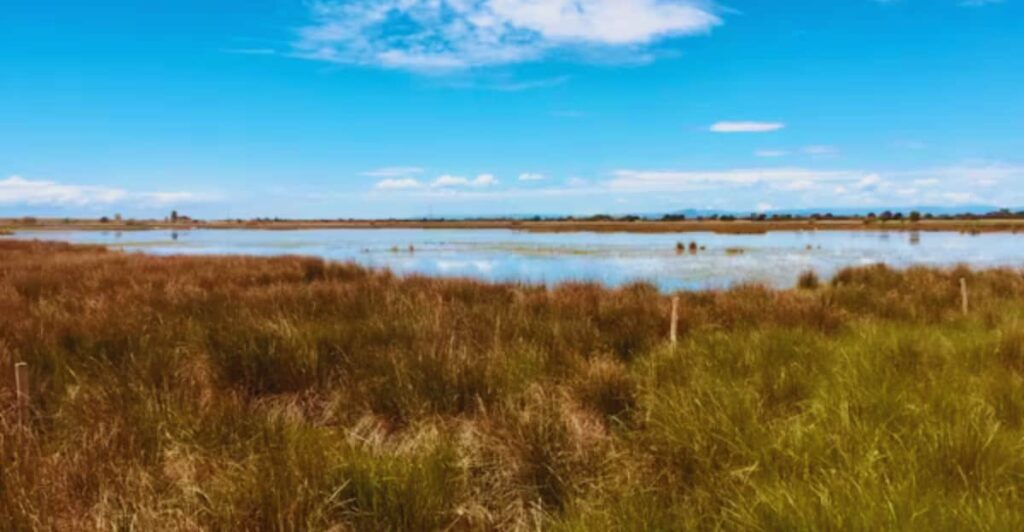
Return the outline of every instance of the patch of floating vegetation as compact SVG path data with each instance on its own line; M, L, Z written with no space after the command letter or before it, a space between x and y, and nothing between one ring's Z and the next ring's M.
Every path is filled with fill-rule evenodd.
M758 235L763 235L768 233L768 229L762 227L742 226L738 226L733 228L716 228L711 231L715 234L725 234Z
M172 242L160 241L124 241L112 242L105 245L111 249L124 250L130 249L133 250L139 250L172 246L182 246L186 245L175 240L170 241Z
M512 253L523 255L546 256L588 256L599 255L608 251L591 248L587 248L572 246L528 246L520 244L494 244L484 246L474 247L474 249L479 249Z

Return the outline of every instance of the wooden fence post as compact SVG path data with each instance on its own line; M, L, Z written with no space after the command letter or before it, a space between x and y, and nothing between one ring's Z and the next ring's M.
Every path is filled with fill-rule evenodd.
M678 320L679 304L679 296L673 296L671 301L672 305L671 310L670 339L671 343L674 347L677 343Z
M26 362L17 362L14 367L15 371L16 394L17 412L17 419L19 428L24 427L27 417L30 401L30 395L28 365Z
M967 282L965 278L961 278L960 280L962 311L965 316L969 314L969 298L968 293Z

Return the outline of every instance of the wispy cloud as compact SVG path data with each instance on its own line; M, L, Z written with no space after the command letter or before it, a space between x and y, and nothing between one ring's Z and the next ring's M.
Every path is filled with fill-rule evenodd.
M389 178L381 180L376 183L374 188L381 190L405 190L419 188L423 185L418 180L410 178Z
M617 170L608 185L611 189L657 192L665 192L697 189L709 186L749 186L761 184L774 184L781 185L810 182L848 180L862 176L862 173L847 171L821 171L799 168L769 168L765 169L738 169L718 171L670 171Z
M438 177L431 183L431 187L436 188L471 187L488 187L497 185L499 181L493 174L479 174L476 178L470 179L463 177L448 175L443 175Z
M196 203L203 203L215 200L216 198L212 196L187 192L142 192L144 193L129 194L129 198L135 198L140 206L147 207L158 207L174 205L180 205Z
M523 173L518 176L518 180L526 182L533 181L540 181L545 179L545 176L543 174L535 173Z
M502 185L492 174L483 174L473 179L445 174L425 184L414 180L382 188L396 189L391 193L434 201L471 202L508 201L512 199L527 201L564 197L592 198L596 201L612 202L616 198L638 198L636 204L682 197L688 205L716 205L722 208L740 209L762 203L792 207L856 206L878 208L896 205L956 205L973 202L1012 207L1024 206L1024 182L1024 167L996 162L968 161L961 164L944 167L903 170L821 169L798 167L737 168L716 170L640 169L621 169L610 172L607 176L588 179L576 177L559 182L545 179L545 186L518 186L531 184L537 174L522 174L527 177Z
M763 158L777 158L786 156L790 153L785 150L776 150L765 149L761 150L754 151L755 156Z
M447 70L515 63L539 59L556 50L625 49L641 53L652 42L669 37L703 33L722 23L705 0L362 0L332 1L322 0L311 3L313 23L301 29L299 38L293 45L293 55L316 60L419 71Z
M85 207L89 206L123 204L129 206L150 207L203 202L215 200L212 196L183 191L171 192L135 192L115 187L66 184L48 180L32 180L17 176L11 176L0 181L0 205L56 206L63 207Z
M127 191L117 188L90 186L71 185L42 180L30 180L17 176L12 176L0 181L0 204L55 205L69 205L82 206L92 204L109 204L124 200L128 195Z
M779 122L738 121L722 121L711 125L709 131L717 133L766 133L780 130L784 128L786 124Z

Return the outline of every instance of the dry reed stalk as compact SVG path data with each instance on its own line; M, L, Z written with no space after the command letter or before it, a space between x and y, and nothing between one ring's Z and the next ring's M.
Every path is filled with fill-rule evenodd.
M670 330L670 342L674 347L677 343L679 301L679 297L675 295L672 299L671 319Z
M962 311L965 316L969 314L969 297L968 293L967 282L965 278L961 278L960 281L961 297Z
M27 415L30 400L29 389L29 383L28 364L25 362L17 362L14 367L15 369L16 395L17 411L17 420L19 428L24 427Z

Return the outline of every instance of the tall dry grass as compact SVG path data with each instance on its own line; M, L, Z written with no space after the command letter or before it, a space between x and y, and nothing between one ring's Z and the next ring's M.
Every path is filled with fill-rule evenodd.
M1021 529L1024 525L1024 278L1020 271L863 268L843 271L830 282L783 292L749 285L721 292L682 293L679 344L667 346L669 298L644 283L613 290L584 283L554 288L408 277L305 258L161 258L57 244L2 241L0 256L0 529L254 530L346 530L525 529L580 530L763 529ZM17 428L12 364L29 362L33 384L28 426ZM959 278L971 287L971 315L960 314Z

